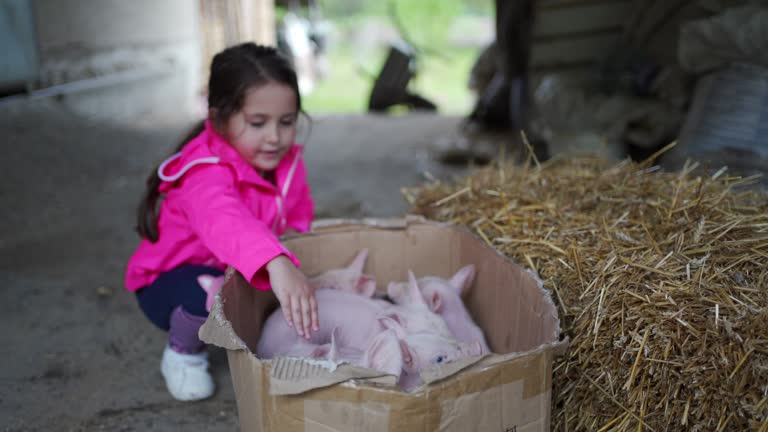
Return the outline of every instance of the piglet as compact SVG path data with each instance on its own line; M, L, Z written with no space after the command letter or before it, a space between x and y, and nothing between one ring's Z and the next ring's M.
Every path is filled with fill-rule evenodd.
M450 329L447 324L445 319L430 309L429 305L422 296L418 282L413 273L408 271L409 281L405 287L405 291L401 298L403 300L401 304L391 304L383 302L384 307L378 317L386 317L397 322L407 333L430 333L445 337L453 337Z
M412 333L408 331L396 320L386 317L380 317L379 321L385 330L378 334L367 347L359 364L364 367L375 369L398 377L398 383L405 391L410 391L416 388L421 382L419 373L423 368L452 362L461 359L481 355L481 348L479 343L468 344L460 343L453 338L440 335L427 331Z
M442 318L429 310L426 306L416 303L405 306L390 305L386 306L360 295L342 291L325 289L314 292L318 306L320 329L310 335L309 343L321 345L331 342L332 332L336 331L337 340L341 345L362 350L383 330L381 320L385 319L394 322L408 333L418 333L427 332L445 337L450 336L450 331ZM292 349L300 338L282 317L281 311L277 310L271 314L265 322L257 348L258 357L267 359L287 352ZM416 292L415 296L421 299L414 279L414 286L410 289Z
M372 276L364 274L363 270L368 256L368 249L362 249L348 266L343 268L329 270L313 277L309 278L308 282L315 290L320 289L333 289L362 295L366 297L372 297L376 289L376 281Z
M399 380L403 370L403 358L400 341L395 330L388 329L381 332L373 338L364 351L349 347L341 346L338 342L338 326L332 333L330 343L318 345L300 339L284 356L306 358L316 360L327 360L336 363L348 363L359 366L369 368L398 377Z
M330 343L332 331L338 326L337 334L339 341L342 345L362 349L381 331L381 327L376 318L383 308L369 299L359 295L337 290L325 289L315 290L315 296L318 306L320 329L311 334L309 342L315 344L323 344ZM291 326L289 327L282 316L281 311L277 310L268 317L262 330L262 334L257 347L258 357L267 359L285 353L293 347L299 337Z
M316 295L320 317L320 329L312 334L307 342L316 345L328 344L360 349L363 353L360 364L400 376L396 369L398 358L403 362L400 370L416 375L423 367L480 354L479 346L460 343L451 335L443 322L445 334L437 334L430 321L418 316L409 317L399 310L387 310L372 300L359 295L333 290L317 290ZM288 326L278 309L266 320L257 348L257 355L265 360L287 353L307 352L311 355L322 355L309 346ZM419 315L433 316L438 322L443 319L423 307Z
M364 351L349 347L341 346L338 342L339 327L333 329L330 343L322 344L314 344L303 339L298 339L294 345L282 355L289 357L296 357L317 360L327 360L336 363L348 363L376 370L396 376L399 380L403 371L403 357L401 343L395 330L389 329L379 332L371 341Z
M472 264L461 268L448 280L434 276L419 278L418 285L424 300L432 311L444 318L450 331L458 340L467 343L479 341L483 354L491 353L482 331L475 323L471 317L462 299L462 294L467 291L472 284L475 276L475 268ZM397 304L405 304L413 302L413 297L410 293L409 283L398 283L390 282L387 288L388 295Z
M395 376L400 380L404 366L403 351L401 342L396 332L388 329L379 333L370 343L363 354L358 365L380 371Z
M400 354L402 358L402 373L399 377L398 385L405 391L412 391L422 383L419 373L423 368L449 363L461 359L483 355L482 349L479 342L467 343L461 343L452 337L448 337L426 332L414 333L407 333L399 322L385 318L381 320L385 328L393 332L400 342Z
M299 338L293 346L282 355L289 357L305 358L319 360L328 360L337 363L347 363L356 364L360 363L363 353L361 350L350 347L341 346L338 342L339 338L339 328L335 327L331 334L331 342L323 344L314 344L303 339Z

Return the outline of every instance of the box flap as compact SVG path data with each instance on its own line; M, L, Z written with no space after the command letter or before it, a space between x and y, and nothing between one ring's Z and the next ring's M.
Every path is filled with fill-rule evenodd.
M457 360L443 365L428 367L421 370L420 375L425 384L430 384L454 375L463 370L481 361L481 360L487 356L478 356Z
M561 330L559 317L557 313L557 308L549 291L544 286L543 282L538 274L534 271L530 269L525 269L526 272L535 282L538 289L541 294L542 301L548 306L545 310L547 315L548 321L554 322L556 324L550 327L551 335L550 333L551 340L557 340L560 336Z
M426 223L443 225L442 222L427 221L423 216L417 215L406 215L405 217L389 218L374 218L352 219L337 218L333 219L321 219L313 221L312 225L311 232L321 231L325 233L338 229L348 229L351 227L356 227L363 226L382 229L396 229L401 230L406 228L412 224ZM290 236L286 236L286 238L294 237L303 235L301 232Z
M222 293L220 292L216 296L208 317L198 333L200 340L206 343L230 350L248 350L247 346L234 330L231 323L227 319L224 312ZM229 268L225 274L225 286L231 280L234 270Z
M481 356L458 360L444 365L426 368L421 371L420 375L425 385L429 385L453 376L462 371L467 372L479 371L490 367L494 365L507 362L522 357L535 355L548 350L552 350L552 355L556 357L565 353L569 344L569 337L563 340L542 345L530 351L505 354L489 354Z
M376 379L371 381L381 385L395 387L397 378L372 369L358 367L348 364L338 364L328 361L308 361L304 359L281 357L271 360L270 382L269 395L288 395L299 394L307 391L332 385L354 379Z

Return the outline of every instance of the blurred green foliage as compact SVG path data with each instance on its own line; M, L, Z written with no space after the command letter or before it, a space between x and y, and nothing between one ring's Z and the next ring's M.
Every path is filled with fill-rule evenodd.
M433 57L420 59L419 74L410 81L409 89L437 104L439 113L454 115L466 115L472 107L474 100L466 85L470 68L478 53L477 48L457 48L451 51L448 61ZM304 96L302 103L309 114L356 112L362 113L367 110L368 99L374 80L360 72L353 60L353 55L347 48L331 49L330 56L331 73L308 95ZM386 51L383 47L372 63L380 67L383 62Z
M367 1L355 0L317 0L323 11L328 17L336 17L354 15L381 15L385 14L388 0ZM480 14L493 14L494 0L461 0L458 1L463 13ZM420 4L431 5L443 2L439 0L402 0L396 0L400 3L411 3L420 8Z
M445 114L465 115L471 110L474 100L466 85L470 69L481 48L470 46L454 46L451 41L456 37L451 32L471 32L475 23L471 18L479 16L493 17L493 0L319 0L324 18L333 23L335 37L331 39L328 53L329 73L303 101L304 106L310 114L353 112L365 112L373 82L384 61L388 47L381 42L362 50L356 40L367 31L378 31L369 26L376 22L383 23L395 29L398 34L413 43L421 51L418 56L418 75L411 80L409 89L430 100L438 106L438 111Z
M462 4L460 0L390 0L391 12L394 21L402 25L401 31L407 39L417 47L421 48L445 44L451 29L451 25L462 12Z

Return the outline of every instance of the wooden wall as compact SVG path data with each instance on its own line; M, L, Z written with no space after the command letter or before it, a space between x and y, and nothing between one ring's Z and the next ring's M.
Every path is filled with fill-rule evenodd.
M624 24L629 18L633 9L632 0L542 0L537 2L537 13L532 52L531 65L533 74L557 71L586 69L594 65L597 60L611 51L620 40L624 29Z

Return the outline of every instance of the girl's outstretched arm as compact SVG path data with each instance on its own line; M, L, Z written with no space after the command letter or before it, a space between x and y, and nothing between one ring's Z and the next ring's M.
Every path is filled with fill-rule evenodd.
M280 303L283 314L289 326L294 326L299 335L309 339L311 332L319 330L318 309L313 289L308 283L306 277L293 263L290 259L283 255L279 255L266 264L272 288Z
M284 255L290 258L296 267L300 263L291 252L285 248L270 228L262 221L244 204L236 188L234 175L226 166L206 166L189 172L185 177L183 189L176 191L176 203L187 218L191 228L208 249L221 261L236 268L249 282L253 283L256 275L266 264L277 256Z

